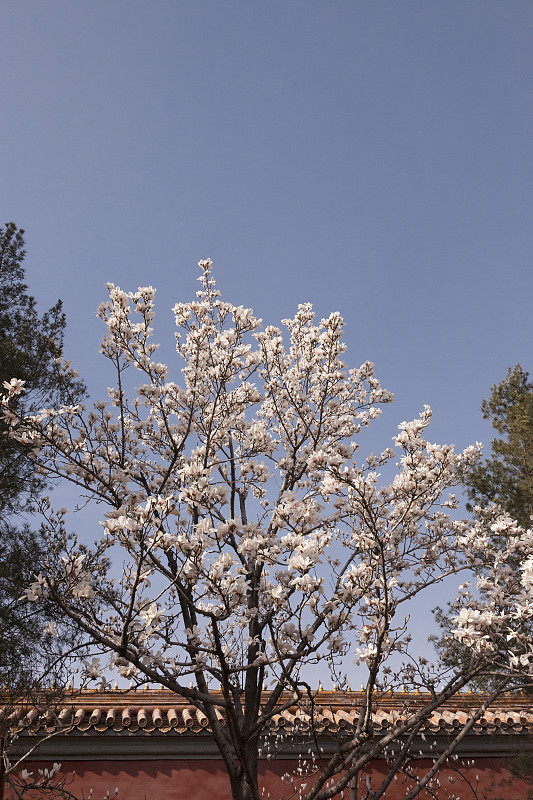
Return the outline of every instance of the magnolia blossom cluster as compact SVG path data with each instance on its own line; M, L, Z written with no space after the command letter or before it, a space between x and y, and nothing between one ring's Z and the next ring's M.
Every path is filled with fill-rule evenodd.
M461 453L426 440L431 411L426 405L417 420L401 423L392 448L360 460L356 437L392 398L381 386L369 361L353 370L344 365L343 320L337 312L316 323L311 304L300 305L294 318L263 328L251 310L222 301L213 281L211 261L202 261L201 287L194 301L175 305L177 368L155 361L157 345L152 341L155 291L149 286L129 293L109 284L109 299L97 311L108 328L100 350L115 368L117 379L106 400L89 407L73 403L23 417L14 399L24 390L17 378L4 385L3 414L13 439L31 445L36 468L50 477L67 479L78 487L85 502L98 504L106 512L93 547L66 534L63 516L48 517L49 549L39 575L25 593L28 601L52 600L101 653L84 664L89 679L103 679L106 666L125 677L151 679L194 699L216 684L231 692L268 679L280 689L301 689L307 666L321 662L335 670L345 656L367 665L375 680L392 654L409 652L408 605L418 594L457 572L473 572L480 593L459 592L453 635L474 653L474 672L496 662L517 671L530 671L533 656L521 623L532 618L533 534L521 531L494 509L471 524L457 520L454 490L465 467L479 456L478 446ZM488 559L489 539L498 524L507 546ZM398 464L396 476L385 486L379 473L392 461Z
M484 509L476 508L477 521L467 527L465 523L458 538L458 542L475 578L476 602L472 593L466 585L454 602L456 613L452 620L456 627L452 632L455 637L474 651L488 653L501 668L517 669L527 673L533 673L533 644L530 625L533 618L533 562L531 554L533 545L533 531L520 528L514 520L494 504ZM494 537L500 543L500 547L493 546Z

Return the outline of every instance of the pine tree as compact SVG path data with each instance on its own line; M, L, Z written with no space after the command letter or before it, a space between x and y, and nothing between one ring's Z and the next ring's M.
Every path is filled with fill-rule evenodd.
M513 369L509 368L505 379L493 386L489 399L484 400L481 407L484 419L489 419L498 436L492 440L492 455L470 471L466 478L470 509L476 505L485 505L489 502L496 502L525 528L531 527L531 516L533 512L533 385L528 374L518 363Z
M45 610L36 615L34 609L21 602L20 598L38 566L42 545L41 533L32 529L24 517L45 488L45 481L35 470L29 448L8 440L4 424L0 422L0 684L17 690L32 683L43 666L43 659L48 648L42 629L53 617ZM24 231L11 222L0 228L0 385L2 391L6 391L4 384L15 378L25 381L25 390L20 400L21 406L28 411L68 399L75 400L84 394L83 383L60 371L57 360L61 357L66 321L60 301L40 317L35 300L28 292L23 264L25 254Z

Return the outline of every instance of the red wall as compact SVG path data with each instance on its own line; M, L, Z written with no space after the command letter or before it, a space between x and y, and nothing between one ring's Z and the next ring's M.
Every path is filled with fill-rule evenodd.
M119 788L118 800L231 800L229 785L221 760L189 760L110 761L64 761L61 772L70 773L74 770L76 774L69 788L80 800L87 797L92 787L92 800L104 800L107 790L113 798L115 787ZM512 777L505 765L505 759L476 758L474 764L457 762L481 797L490 800L527 800L529 792L533 787ZM291 762L279 760L263 764L260 773L260 788L264 788L264 799L281 800L291 797L291 789L281 781L281 776L291 768ZM441 788L432 787L438 798L449 798L453 795L461 800L474 800L475 795L466 782L460 780L452 769L444 768L439 775ZM405 794L406 786L400 777L391 786L385 796L387 800L400 800ZM369 772L374 789L379 785L379 776L385 774L385 765L377 762ZM32 762L24 765L30 771L51 766L50 762ZM423 800L428 800L430 796L426 791L418 795ZM419 765L429 768L430 763L428 759ZM343 797L348 800L350 793L346 790ZM38 793L30 800L40 800Z

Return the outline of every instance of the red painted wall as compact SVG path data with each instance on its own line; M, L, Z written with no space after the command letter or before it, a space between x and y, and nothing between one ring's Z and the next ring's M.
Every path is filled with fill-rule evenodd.
M119 788L118 800L231 800L229 784L221 760L190 760L110 761L64 761L61 772L76 774L69 788L80 800L88 797L89 791L93 789L92 800L104 800L107 790L113 798L115 787ZM526 800L533 787L520 780L514 779L505 764L505 759L476 758L474 763L457 762L480 797L489 800ZM282 781L281 776L297 765L288 761L264 762L260 771L260 786L264 791L265 800L284 800L291 797L291 788ZM452 768L445 768L439 773L440 788L434 785L433 790L438 798L449 800L453 796L459 800L474 800L475 794L465 781L460 779ZM386 792L385 800L399 800L405 795L406 785L399 776ZM377 762L369 772L374 788L380 783L379 777L385 774L385 764ZM34 762L25 764L25 768L36 772L38 768L51 767L50 762ZM419 796L421 800L429 800L430 796L425 790ZM420 767L430 767L430 760L421 762ZM339 798L349 799L349 793L347 789ZM301 781L310 785L312 777ZM37 793L30 800L41 800Z

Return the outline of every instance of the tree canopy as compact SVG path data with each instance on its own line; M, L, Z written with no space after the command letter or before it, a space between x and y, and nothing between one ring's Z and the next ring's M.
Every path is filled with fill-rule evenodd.
M53 604L92 644L92 656L84 661L84 678L105 687L113 671L136 684L155 682L168 688L204 712L227 770L235 800L259 800L258 761L269 719L298 702L307 709L310 754L317 759L311 670L317 667L342 686L354 661L365 681L355 736L341 737L311 782L296 789L305 800L328 800L343 791L377 757L388 763L381 786L372 788L372 797L381 797L399 771L411 782L404 797L413 798L434 781L440 766L498 693L523 683L533 667L533 646L521 623L533 615L533 538L497 509L487 508L472 521L457 520L455 488L479 453L474 446L460 453L426 439L432 413L426 405L417 419L400 424L391 449L364 457L359 455L358 434L375 419L392 395L381 387L370 362L351 370L344 364L343 321L337 312L316 323L311 305L303 303L283 327L262 326L251 310L221 300L209 260L201 262L200 289L195 300L175 305L177 365L173 369L155 360L153 287L126 292L109 283L109 298L98 311L107 328L101 349L117 376L108 398L91 405L75 401L25 414L23 383L13 378L3 402L4 418L14 442L31 448L36 470L45 478L64 478L79 488L82 506L98 505L102 521L91 543L69 531L65 509L42 508L48 537L40 573L26 591L29 602ZM449 576L464 576L454 602L450 642L460 641L466 654L461 663L429 662L412 651L409 610ZM432 712L480 675L495 676L492 692L422 775L412 780L415 741ZM375 697L390 688L427 691L425 702L377 735L371 726ZM495 529L502 533L506 545L488 567L485 556ZM398 463L390 484L379 477L384 466ZM472 580L485 592L483 598L469 588Z
M482 416L490 421L498 436L492 440L492 455L467 471L466 482L471 510L474 505L485 505L490 502L496 502L524 527L530 527L533 510L533 385L527 372L518 364L508 369L506 378L492 387L490 397L482 402Z
M27 684L43 664L45 645L42 631L48 615L19 601L39 562L43 544L40 531L33 531L22 515L31 508L47 484L44 476L37 473L31 455L31 444L18 442L8 437L5 424L0 425L0 682L12 688ZM0 392L9 393L9 381L15 378L23 383L26 392L17 404L21 413L29 413L47 405L52 405L83 396L84 385L72 374L67 375L60 365L66 321L60 301L41 316L38 312L35 299L28 294L23 263L25 253L24 231L11 222L0 228Z

